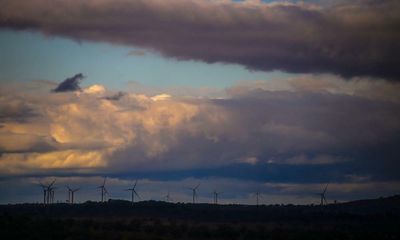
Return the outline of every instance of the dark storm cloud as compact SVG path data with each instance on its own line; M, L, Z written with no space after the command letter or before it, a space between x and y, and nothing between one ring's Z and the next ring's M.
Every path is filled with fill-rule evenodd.
M81 80L85 77L83 75L82 73L78 73L72 77L66 79L62 82L54 89L53 88L52 92L62 92L77 91L81 89L79 85Z
M162 154L149 158L144 150L147 143L144 135L138 138L134 145L113 152L113 167L120 168L141 169L136 174L143 177L177 178L196 177L222 177L273 182L315 183L328 181L343 182L349 181L348 176L367 176L372 180L381 181L400 180L394 169L398 169L400 156L397 150L400 139L400 117L399 104L382 101L372 101L368 99L337 94L304 92L274 92L258 90L227 99L215 99L206 103L196 102L203 110L189 122L172 132L166 130L160 133L157 141L166 142L174 142ZM147 161L130 162L125 159L147 159ZM184 169L175 171L167 169ZM148 166L148 161L153 163Z
M140 0L136 1L116 0L65 1L35 0L28 1L16 0L0 0L0 27L38 30L45 34L63 36L79 40L102 41L156 50L165 56L183 60L192 59L210 63L219 62L241 64L251 69L266 70L279 70L296 73L314 73L327 72L339 74L347 77L361 75L377 76L399 81L400 71L398 65L398 57L400 53L400 35L398 30L400 23L400 2L395 0L339 1L335 4L314 5L302 3L253 3L247 2L235 3L227 1L179 0L166 1L158 0Z

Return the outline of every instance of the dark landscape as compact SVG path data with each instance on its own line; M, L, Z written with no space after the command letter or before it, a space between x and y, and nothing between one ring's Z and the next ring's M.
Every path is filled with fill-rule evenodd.
M0 206L0 233L3 239L400 239L400 195L390 197L367 200L362 200L344 203L321 206L317 205L262 205L258 206L242 205L226 205L171 203L155 201L145 201L136 203L120 200L110 200L104 203L88 202L81 204L53 204L45 206L41 204L14 204Z

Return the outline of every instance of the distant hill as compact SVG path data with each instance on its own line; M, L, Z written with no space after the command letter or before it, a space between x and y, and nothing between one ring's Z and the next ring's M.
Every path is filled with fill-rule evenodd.
M50 216L63 217L99 217L103 216L118 217L153 217L185 219L192 219L204 221L226 221L239 218L243 221L272 221L282 219L296 219L300 220L314 218L362 217L368 215L396 216L400 216L400 195L390 197L364 200L360 200L323 206L315 205L262 205L258 206L250 205L218 205L199 203L200 204L180 203L169 203L161 201L144 201L133 203L123 200L110 200L105 203L94 202L90 201L80 204L69 205L71 204L61 203L44 206L41 204L18 204L0 205L0 213L17 214L42 215L45 214Z
M358 200L339 204L326 206L329 208L339 211L352 214L400 214L400 195L396 195L388 197L383 197L376 199L372 199Z
M0 236L4 239L70 239L111 239L115 240L132 239L150 240L154 239L165 240L188 239L203 240L210 239L217 240L222 239L227 240L288 239L306 239L349 240L360 239L364 240L373 239L387 240L400 239L400 196L394 196L385 198L362 200L324 206L284 205L263 205L259 206L241 205L222 205L171 203L156 201L144 201L132 204L128 201L118 200L111 200L106 203L88 202L73 205L62 203L45 206L41 204L18 204L0 205Z

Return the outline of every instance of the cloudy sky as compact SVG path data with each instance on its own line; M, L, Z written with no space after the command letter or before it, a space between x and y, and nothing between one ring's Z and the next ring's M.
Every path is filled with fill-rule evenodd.
M42 198L39 182L45 183L57 178L56 201L66 201L66 185L83 188L76 196L77 201L99 200L100 194L96 189L107 175L107 186L111 198L129 199L129 193L123 191L138 179L138 192L144 200L162 200L169 190L174 201L191 202L190 188L200 183L198 201L212 202L212 190L223 191L220 202L254 204L256 191L262 192L262 203L289 203L302 204L319 203L318 194L328 182L327 201L343 201L392 195L400 192L399 158L400 126L400 3L395 0L246 1L216 0L0 0L0 203L40 202Z

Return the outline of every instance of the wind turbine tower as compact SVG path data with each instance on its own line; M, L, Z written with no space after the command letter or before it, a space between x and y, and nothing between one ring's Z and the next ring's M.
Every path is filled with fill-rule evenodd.
M71 194L71 204L74 204L74 196L75 192L79 191L81 189L79 188L75 189L72 189Z
M168 202L169 202L173 199L170 197L170 193L168 190L168 192L164 197L167 203Z
M43 203L45 206L46 202L47 190L47 187L41 183L39 184L42 188L43 192Z
M256 205L258 208L259 204L259 198L261 197L261 193L258 191L255 193L256 197Z
M49 196L49 200L51 204L52 203L53 205L54 201L55 190L54 192L54 190L58 188L56 187L50 187L47 192L48 192Z

